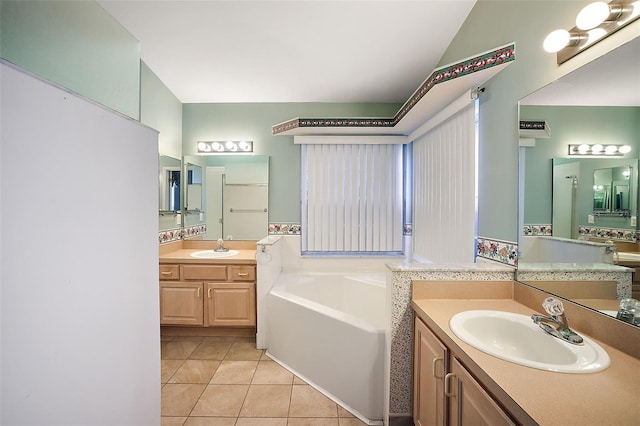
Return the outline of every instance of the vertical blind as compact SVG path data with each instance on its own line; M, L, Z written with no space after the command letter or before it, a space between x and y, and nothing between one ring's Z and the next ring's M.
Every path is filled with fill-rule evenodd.
M476 203L476 121L474 104L472 103L414 142L413 151L413 256L419 260L437 262L473 262L475 255Z
M402 144L312 144L302 146L301 176L303 180L301 197L302 251L307 253L322 252L363 253L386 252L402 252Z

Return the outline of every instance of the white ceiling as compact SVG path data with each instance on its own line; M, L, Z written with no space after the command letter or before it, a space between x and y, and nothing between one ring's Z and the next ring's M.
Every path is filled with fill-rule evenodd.
M286 1L266 0L253 1L183 0L98 0L99 4L128 30L141 43L141 58L182 103L268 102L405 102L432 72L473 6L476 0L381 0Z
M640 36L631 41L596 59L535 92L521 100L521 105L560 105L569 106L573 105L594 106L640 106Z

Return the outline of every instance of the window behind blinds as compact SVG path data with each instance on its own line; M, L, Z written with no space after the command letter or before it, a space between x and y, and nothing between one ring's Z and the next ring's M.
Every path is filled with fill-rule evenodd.
M303 180L301 197L302 251L306 253L329 252L358 254L367 253L402 253L402 144L312 144L302 146L301 176Z

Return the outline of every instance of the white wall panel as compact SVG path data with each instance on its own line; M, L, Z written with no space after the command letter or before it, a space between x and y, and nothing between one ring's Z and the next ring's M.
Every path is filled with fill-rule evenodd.
M1 303L2 346L1 351L2 393L0 423L10 425L160 425L160 363L157 228L158 185L157 132L122 116L1 63L2 100L1 167Z

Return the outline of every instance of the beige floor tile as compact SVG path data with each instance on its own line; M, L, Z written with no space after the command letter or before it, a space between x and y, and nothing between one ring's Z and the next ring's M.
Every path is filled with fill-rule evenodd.
M354 417L354 415L342 407L338 405L338 417Z
M287 418L238 418L237 422L236 422L235 426L287 426Z
M184 360L166 360L162 359L161 362L161 383L167 383L169 380L184 362Z
M357 418L353 417L354 418L340 418L339 421L339 426L364 426L368 425Z
M189 359L196 359L219 360L223 360L227 354L232 344L231 342L210 342L209 341L200 343L198 347L193 351L189 357Z
M180 367L169 381L169 383L201 383L208 384L216 371L221 361L209 360L197 360L187 359Z
M293 374L277 363L273 361L261 360L258 364L255 374L252 381L252 384L286 384L291 385L293 382Z
M332 401L309 385L294 385L291 398L291 403L289 413L289 417L337 417L337 404Z
M239 417L287 417L288 414L292 385L251 385L248 392Z
M161 346L161 359L187 359L189 356L200 344L199 342L189 341L172 340L167 342L163 342Z
M339 426L338 419L336 418L288 418L288 426Z
M201 384L166 384L162 389L161 415L165 416L188 416L206 386Z
M204 338L203 336L203 341L208 342L227 342L231 343L236 340L236 337L230 336L205 336Z
M187 420L183 426L234 426L236 422L237 417L196 417L191 416Z
M262 350L256 349L255 342L253 341L246 342L244 341L235 341L232 345L227 354L225 358L227 360L260 360L262 355L264 351Z
M231 417L238 416L249 387L248 385L208 385L192 411L191 416L210 416Z
M297 376L294 376L294 379L293 384L296 385L306 385L309 383L307 383L303 380Z
M250 384L256 370L258 363L257 361L222 361L210 382L212 384Z
M161 417L161 426L183 426L185 422L187 419L187 417Z

